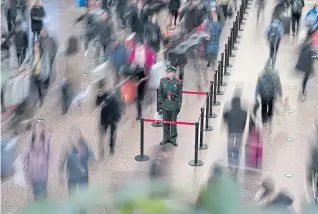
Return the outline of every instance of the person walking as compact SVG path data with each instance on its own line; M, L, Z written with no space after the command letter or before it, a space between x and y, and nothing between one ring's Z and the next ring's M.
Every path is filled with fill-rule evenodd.
M48 30L45 28L43 28L40 33L39 41L40 47L42 53L47 52L48 56L49 56L50 66L50 74L48 78L44 81L44 89L48 89L51 74L54 60L57 52L58 48L56 41L53 37L49 35Z
M41 0L37 0L35 5L34 6L31 10L30 14L31 20L31 30L33 34L34 38L35 38L40 35L40 32L43 26L43 20L46 15L46 13Z
M209 36L207 39L208 41L206 47L206 51L208 62L207 67L210 67L212 63L212 69L214 69L216 65L216 62L219 50L220 37L222 32L222 25L218 20L217 13L216 15L215 11L212 11L209 19L206 24L205 29Z
M170 0L168 5L170 17L170 27L171 25L173 29L176 27L177 23L178 15L178 11L181 5L181 1L179 0Z
M16 49L16 53L18 61L18 65L21 65L23 62L26 56L26 51L28 47L28 36L26 32L22 30L22 23L19 21L18 20L15 24L15 29L13 33L12 34L14 40L13 44L14 42Z
M104 92L102 87L104 87L105 86L101 86L96 99L96 106L98 106L102 105L99 128L99 140L98 144L99 150L99 158L102 159L104 158L104 139L107 132L108 127L110 126L110 138L109 145L110 149L109 152L112 156L115 152L115 150L116 132L118 123L121 117L121 106L114 93L112 94L109 92Z
M8 9L6 18L7 18L8 31L11 32L14 28L16 20L17 12L17 0L5 0L6 5Z
M121 21L121 26L123 30L126 26L126 21L125 16L127 5L127 0L117 0L116 3L116 9L119 17Z
M225 111L223 115L223 120L227 127L228 133L228 139L227 152L228 158L229 170L234 177L236 177L238 172L238 168L240 164L240 158L242 146L242 137L245 130L246 123L248 114L246 109L242 108L241 103L240 93L235 91L235 94L231 101L231 108Z
M149 21L146 25L144 35L144 37L148 45L157 53L159 52L160 48L160 44L162 36L161 37L161 32L160 27L157 21L157 15L154 14L152 17L151 21Z
M157 108L159 112L162 112L164 121L177 121L177 116L181 110L182 102L182 80L175 78L175 74L177 70L174 66L168 66L166 72L167 70L167 77L162 78L160 81L158 96ZM175 146L178 146L177 139L178 134L177 129L177 125L173 124L163 123L163 141L159 144L163 145L167 143L171 143Z
M57 177L59 177L58 170L58 164L54 149L52 147L51 138L51 134L46 128L43 122L36 122L33 126L31 134L27 138L27 142L28 148L25 154L24 159L25 169L27 176L28 180L30 181L33 192L34 198L36 200L42 200L46 198L47 194L47 188L49 168L49 164L51 164Z
M72 132L73 131L77 131L76 132L75 136L69 136L70 147L62 156L60 164L60 175L64 169L64 165L66 165L66 170L67 182L68 190L70 195L74 193L80 187L87 186L89 179L89 162L95 160L95 157L92 151L88 145L86 140L83 136L79 128L73 128Z
M304 44L302 44L298 59L296 66L296 71L299 71L304 73L303 81L302 82L301 101L305 101L306 97L306 90L307 82L314 72L314 58L312 57L314 54L314 52L312 48L312 40L310 36L308 36Z
M269 121L270 124L271 123L274 107L275 102L278 97L282 98L282 91L280 78L278 74L273 68L270 64L269 62L268 62L264 69L260 74L257 81L256 90L256 94L255 99L256 97L256 100L259 95L261 99L261 112L262 122L265 127Z
M265 32L265 36L267 40L269 45L270 51L269 57L273 66L275 65L277 54L279 47L282 36L283 38L284 32L284 28L280 20L276 19L274 19L271 23L266 29Z
M305 5L304 0L292 0L291 5L291 13L292 31L292 36L294 37L298 34L300 27L300 20L302 13L303 8Z

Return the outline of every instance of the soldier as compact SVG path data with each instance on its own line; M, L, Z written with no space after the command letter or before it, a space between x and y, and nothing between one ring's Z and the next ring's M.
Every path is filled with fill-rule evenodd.
M163 113L163 120L168 121L177 121L177 116L180 111L182 103L182 80L175 78L175 74L177 70L175 67L169 65L167 68L167 77L161 78L160 83L158 97L158 110ZM163 141L159 144L161 145L171 142L174 146L178 146L176 139L178 134L176 124L168 124L164 123L163 126Z

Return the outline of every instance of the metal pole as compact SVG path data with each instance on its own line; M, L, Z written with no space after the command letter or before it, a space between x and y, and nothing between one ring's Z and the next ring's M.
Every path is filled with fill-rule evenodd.
M220 105L220 101L219 103L216 99L217 91L217 83L216 85L217 78L217 74L218 70L215 70L214 77L214 82L213 87L214 85L213 90L213 96L214 100L213 101L213 105L216 106Z
M227 85L224 81L224 77L226 70L225 62L224 53L221 53L221 86L225 86Z
M140 123L140 155L135 156L135 160L141 162L147 161L149 160L149 156L144 155L144 120L145 119L141 118Z
M208 149L208 145L203 143L204 137L203 133L204 121L204 108L201 108L200 124L200 145L199 149L202 150Z
M222 92L220 88L221 86L221 61L218 61L218 72L217 77L218 81L216 82L218 82L217 91L217 95L224 95L224 94L223 90Z
M206 110L205 115L205 127L204 131L211 131L213 130L212 126L209 126L209 117L210 101L210 96L209 92L206 92L206 105L205 112Z
M210 94L209 103L209 118L215 118L218 116L214 113L213 112L213 84L214 86L213 81L210 81L210 91L209 96Z
M198 160L198 148L199 144L198 146L199 130L199 124L197 121L195 124L195 145L194 160L189 161L189 165L192 166L201 166L205 163L202 162L204 161Z

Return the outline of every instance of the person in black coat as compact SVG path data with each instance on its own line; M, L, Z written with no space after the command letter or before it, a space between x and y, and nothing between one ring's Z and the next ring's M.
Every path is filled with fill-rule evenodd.
M22 23L19 21L17 21L15 26L15 30L12 34L11 36L13 36L14 40L14 45L15 43L17 57L18 61L18 65L21 65L24 60L26 55L26 51L28 46L28 36L26 32L22 30Z
M103 85L101 85L97 96L96 102L96 106L102 105L102 107L100 119L100 126L99 132L100 130L99 151L99 157L102 158L104 157L104 143L103 145L104 138L107 132L108 127L110 126L110 140L109 144L110 148L110 154L113 155L115 151L115 141L116 135L117 125L121 117L121 107L118 99L116 98L115 93L105 92L103 92Z
M300 28L300 20L302 13L303 8L305 5L304 0L291 0L291 13L292 31L292 35L295 36L296 36L296 32L298 32ZM297 27L297 31L296 29Z
M178 11L181 5L181 1L179 0L170 0L168 7L169 8L170 18L170 25L174 27L177 25L178 13Z
M127 0L117 0L116 7L117 12L119 17L121 21L121 27L124 29L126 27L126 23L125 14L127 6Z
M145 28L144 37L148 45L157 53L159 52L160 48L160 42L162 37L161 36L161 32L159 24L157 22L157 16L155 15L153 15L151 21L148 21Z
M126 16L129 17L131 30L132 32L136 33L137 37L143 40L144 29L144 25L147 20L147 17L142 8L142 4L139 2L135 3L132 3L129 8L128 13Z
M31 10L30 14L31 18L31 28L32 32L34 35L34 37L40 35L40 32L43 26L43 20L46 14L46 13L41 1L39 0L38 0L35 5Z
M17 13L17 0L8 0L6 1L8 9L7 14L7 19L8 31L10 32L14 27L16 19Z
M314 51L312 50L311 39L309 35L305 42L302 46L300 51L298 60L296 66L296 70L304 73L304 77L302 83L302 93L301 100L304 101L306 97L306 89L307 83L310 77L313 73L314 69L314 59L312 56L314 55Z

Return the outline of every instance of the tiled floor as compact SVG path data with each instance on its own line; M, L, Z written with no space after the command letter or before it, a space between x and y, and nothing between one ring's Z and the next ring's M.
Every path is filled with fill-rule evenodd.
M291 70L294 66L296 53L290 53L289 49L297 47L286 37L282 42L278 55L277 68L280 73L283 86L284 96L289 98L290 108L296 112L275 118L273 132L270 134L264 129L264 150L263 171L251 175L244 170L244 176L239 180L242 185L242 192L246 201L251 199L261 178L271 176L279 187L287 188L296 198L296 208L298 208L304 194L305 165L307 156L307 140L313 129L313 118L318 116L316 111L318 106L317 93L317 82L314 78L310 80L308 90L308 101L304 103L298 103L297 99L300 80L291 75ZM269 20L268 16L256 27L255 22L255 11L252 5L247 18L235 58L230 60L234 67L228 70L232 75L224 79L229 84L224 88L225 96L217 96L222 106L214 107L214 111L218 114L218 118L209 120L215 130L211 132L205 132L204 136L205 142L209 145L209 149L199 152L200 159L204 161L204 166L197 168L190 167L187 162L193 158L194 136L194 127L188 126L179 126L179 147L171 149L170 179L176 187L187 188L191 191L196 192L199 186L206 180L211 164L217 160L226 162L226 134L221 124L222 108L228 104L235 87L242 87L244 102L250 107L253 101L256 78L263 67L267 58L268 52L266 44L263 38L263 31ZM133 157L139 154L139 123L135 121L135 106L130 106L127 112L126 120L120 124L117 137L116 154L107 158L92 169L90 178L91 182L102 181L117 185L127 180L147 177L149 162L136 162ZM42 108L36 114L36 118L43 118L52 129L52 141L58 155L65 148L67 136L72 125L80 127L96 155L97 149L98 132L97 128L99 113L93 113L93 101L95 92L84 102L82 107L74 110L65 116L61 116L59 108L55 105L58 98L58 91L52 89ZM52 31L58 39L60 45L64 46L66 37L73 34L78 35L82 33L82 26L72 28L68 26L82 11L73 6L74 2L69 1L46 3L52 12L48 9L49 18L52 22ZM15 186L11 179L2 183L2 213L7 213L17 209L31 199L30 189L22 189ZM204 97L193 95L185 95L182 110L178 118L181 121L197 121L202 106L204 102ZM145 153L152 158L154 150L162 138L162 130L145 124ZM60 185L51 172L49 182L49 198L59 198L67 195L66 187ZM183 90L197 90L195 79L195 73L189 63L186 70L186 77ZM155 107L145 109L144 117L153 118ZM19 152L23 151L25 144L25 132L20 138ZM228 33L229 22L222 37L222 48ZM85 67L83 60L79 62L79 75L83 68L90 70L89 66ZM268 3L266 13L270 14L272 3ZM200 62L202 70L206 70L206 62ZM285 138L293 138L295 143L287 143ZM294 179L284 177L284 174L294 174ZM201 80L204 90L208 86ZM208 78L212 79L212 74L208 71ZM57 58L57 64L62 62ZM294 91L290 86L295 87Z

